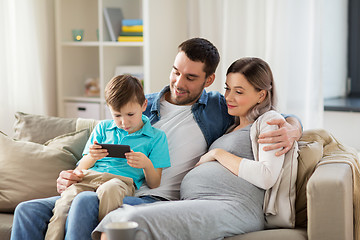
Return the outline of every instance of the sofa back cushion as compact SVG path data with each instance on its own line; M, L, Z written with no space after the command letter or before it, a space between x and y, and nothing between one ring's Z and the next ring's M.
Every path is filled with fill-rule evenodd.
M29 141L37 143L43 144L47 141L61 135L68 133L74 132L76 127L76 123L77 119L73 118L63 118L47 116L41 115L29 114L21 112L16 112L15 115L16 121L14 124L14 134L13 138L18 140L25 141Z
M89 136L89 129L83 129L83 130L63 135L55 138L43 144L38 143L13 140L0 132L0 212L12 212L19 202L37 198L43 198L58 195L56 187L56 180L60 172L63 170L73 169L78 161L81 157L83 149Z

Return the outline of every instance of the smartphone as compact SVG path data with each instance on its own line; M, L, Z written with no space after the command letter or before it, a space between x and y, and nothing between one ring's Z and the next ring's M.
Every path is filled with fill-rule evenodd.
M102 146L102 148L107 149L108 153L110 153L106 156L108 157L125 158L125 153L130 152L130 146L128 145L110 144L102 144L98 143L98 145Z

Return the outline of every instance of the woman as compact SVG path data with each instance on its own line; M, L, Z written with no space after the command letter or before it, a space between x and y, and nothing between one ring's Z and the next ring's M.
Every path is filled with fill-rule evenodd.
M266 152L262 150L265 144L258 144L250 135L252 126L255 121L259 129L258 134L277 128L277 126L266 124L266 120L283 117L278 113L274 111L274 87L272 73L267 63L258 58L243 58L234 62L229 68L227 72L225 97L227 102L229 114L236 117L236 123L229 129L227 133L214 142L209 149L208 153L201 157L195 168L184 177L181 187L181 196L184 201L170 202L163 202L137 207L125 206L125 208L133 208L133 211L126 210L127 215L119 213L120 209L109 214L96 230L102 229L105 224L110 221L121 221L132 220L138 222L140 227L148 229L154 239L220 239L225 237L264 229L264 216L263 207L265 191L273 186L279 177L284 160L284 155L275 156L276 150ZM256 162L253 151L255 145L258 157Z

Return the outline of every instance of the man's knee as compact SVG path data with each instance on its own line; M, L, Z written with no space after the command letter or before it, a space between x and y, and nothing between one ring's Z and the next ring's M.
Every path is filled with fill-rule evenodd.
M24 215L22 214L27 214L29 210L30 212L34 209L30 206L32 205L28 202L22 202L16 206L14 213L15 216Z
M15 209L15 213L14 211L15 216L19 215L34 215L36 211L46 211L47 207L43 203L36 200L29 200L31 201L27 201L19 203Z
M26 212L33 213L40 213L38 214L46 213L50 211L51 212L55 205L56 199L57 201L60 197L59 196L55 196L55 197L46 198L42 199L37 199L26 201L21 203L16 207L15 212L20 213L18 212L24 213L28 213Z

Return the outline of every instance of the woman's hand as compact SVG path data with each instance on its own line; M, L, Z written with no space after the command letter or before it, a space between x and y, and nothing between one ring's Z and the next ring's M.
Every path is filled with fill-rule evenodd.
M214 161L218 160L215 158L215 154L218 149L213 149L211 150L202 156L199 161L195 166L195 167L207 162Z
M242 158L237 156L222 149L218 148L211 150L202 156L199 161L195 166L195 167L207 162L213 161L217 161L223 166L233 173L233 174L238 175L239 167L240 163L242 160Z

